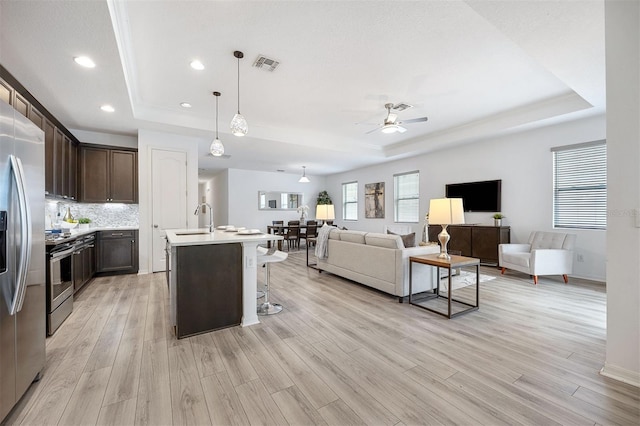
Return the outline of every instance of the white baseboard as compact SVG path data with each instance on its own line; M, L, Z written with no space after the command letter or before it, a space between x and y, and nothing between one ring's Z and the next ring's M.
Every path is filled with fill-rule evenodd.
M149 273L149 271L145 269L139 269L137 276L138 275L145 275Z
M640 372L628 370L614 365L608 364L605 361L605 366L601 369L600 374L607 377L638 387L640 387Z

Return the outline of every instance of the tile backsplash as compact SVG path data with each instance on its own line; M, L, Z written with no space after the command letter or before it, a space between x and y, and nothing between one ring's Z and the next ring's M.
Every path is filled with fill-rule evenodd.
M92 220L91 225L95 227L130 226L139 226L139 204L104 203L69 203L47 200L45 206L45 221L48 225L50 217L52 223L55 223L58 212L60 212L60 221L64 216L69 206L72 215L75 219L82 218L88 218Z

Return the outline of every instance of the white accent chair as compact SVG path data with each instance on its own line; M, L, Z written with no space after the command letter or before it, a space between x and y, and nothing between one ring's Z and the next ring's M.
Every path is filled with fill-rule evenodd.
M573 251L576 238L575 234L535 231L531 233L527 244L500 244L498 252L499 258L499 266L503 268L501 272L503 275L506 269L511 269L532 275L534 284L538 284L538 275L562 275L565 283L568 283L568 274L572 274L573 258Z

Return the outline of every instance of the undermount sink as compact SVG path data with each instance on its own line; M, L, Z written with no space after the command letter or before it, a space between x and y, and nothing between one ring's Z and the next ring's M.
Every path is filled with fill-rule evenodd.
M209 229L197 228L199 229L191 229L175 231L174 232L176 236L195 235L203 234L207 234L211 233L207 230Z

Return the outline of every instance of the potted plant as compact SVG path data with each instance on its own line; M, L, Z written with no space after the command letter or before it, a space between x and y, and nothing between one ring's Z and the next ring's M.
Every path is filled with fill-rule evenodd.
M87 218L79 218L78 221L79 225L79 229L85 229L89 228L89 224L91 223L91 219Z
M500 213L497 213L493 215L494 221L494 226L498 226L497 227L501 226L502 222L502 219L507 217Z
M327 191L321 191L318 196L317 199L317 205L329 205L333 204L331 199Z

